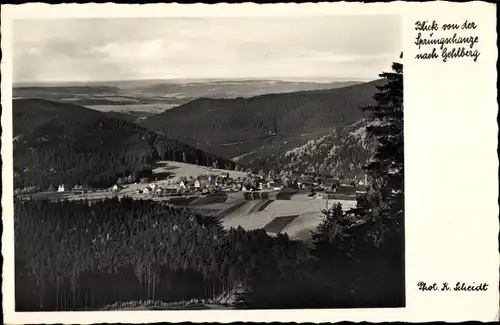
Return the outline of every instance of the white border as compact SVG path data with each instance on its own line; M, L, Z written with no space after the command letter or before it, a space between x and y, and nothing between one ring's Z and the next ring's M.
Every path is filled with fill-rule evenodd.
M50 5L42 4L8 5L2 6L2 127L3 193L2 200L4 229L2 251L4 260L3 297L4 319L6 323L79 323L116 322L137 323L166 321L217 322L251 321L260 322L280 321L284 322L387 321L463 321L467 320L492 321L497 315L499 305L498 204L498 160L496 152L497 143L496 60L495 5L481 2L455 3L442 2L426 3L395 2L374 4L353 3L287 4L258 5L250 3L240 4L197 5L157 4L153 5L79 4ZM393 309L220 311L155 311L14 313L13 260L11 85L12 81L11 20L23 18L132 17L281 16L333 15L363 14L398 14L404 18L405 118L405 168L407 261L406 268L407 308ZM456 21L466 19L477 21L479 28L481 56L479 62L474 64L459 60L449 63L411 60L415 53L413 21L434 19ZM421 293L416 288L417 281L470 281L490 283L490 290L484 293Z

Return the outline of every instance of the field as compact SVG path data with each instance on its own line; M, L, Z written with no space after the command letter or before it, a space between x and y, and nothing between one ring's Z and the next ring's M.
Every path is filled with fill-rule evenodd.
M266 232L274 234L278 234L279 233L299 215L293 215L291 216L284 216L276 217L264 227L263 228Z
M161 103L143 104L137 104L132 104L108 105L86 105L86 107L96 110L104 112L119 112L123 113L134 112L143 112L155 114L161 113L178 105L175 104Z
M197 177L203 175L216 174L221 175L224 173L228 173L231 178L246 177L247 174L244 172L232 171L233 170L216 169L208 167L184 163L171 161L161 161L156 164L156 168L152 170L154 175L170 174L169 180L173 181L177 181L179 178L184 177L188 178L191 177Z
M249 201L240 206L234 211L224 216L221 220L224 227L228 229L240 226L248 230L263 228L271 235L278 233L278 232L285 233L291 238L309 242L311 238L311 234L323 219L322 210L332 206L335 203L341 203L344 210L355 207L357 201L347 200L328 200L312 198L308 198L307 195L299 194L294 196L289 200L271 200L270 202L266 200L257 200ZM265 209L261 210L255 207L262 207Z

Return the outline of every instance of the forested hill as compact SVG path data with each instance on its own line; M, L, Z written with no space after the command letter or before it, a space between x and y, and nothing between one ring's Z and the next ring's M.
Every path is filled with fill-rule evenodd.
M305 173L316 175L343 177L351 177L355 176L359 177L364 174L362 168L373 156L375 148L375 143L373 138L369 137L366 130L368 120L363 119L353 124L345 127L339 127L332 130L329 134L310 141L303 145L283 153L276 154L272 154L266 157L259 157L253 160L249 163L250 167L256 170L262 170L266 172L271 170L281 172L299 174Z
M360 108L373 103L372 95L377 91L376 86L385 82L378 80L371 82L335 89L263 95L249 98L221 99L200 98L157 115L143 120L141 124L187 144L224 156L234 158L267 148L257 156L265 156L294 148L329 132L334 128L350 125L363 118L364 114Z
M39 99L19 99L13 101L14 165L15 187L37 186L43 188L65 184L66 186L85 185L96 187L104 187L112 185L120 177L131 175L137 178L151 174L152 163L159 158L211 166L215 163L224 168L234 168L234 162L204 152L165 137L130 122L115 118L106 114L75 105L55 102Z

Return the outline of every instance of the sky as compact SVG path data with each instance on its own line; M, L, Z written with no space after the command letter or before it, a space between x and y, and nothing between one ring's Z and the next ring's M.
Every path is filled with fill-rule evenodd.
M306 79L376 79L378 74L389 69L392 62L398 59L402 48L401 35L401 20L399 16L366 15L362 16L283 17L119 18L16 20L13 26L13 64L14 82L98 81L143 79L238 78Z

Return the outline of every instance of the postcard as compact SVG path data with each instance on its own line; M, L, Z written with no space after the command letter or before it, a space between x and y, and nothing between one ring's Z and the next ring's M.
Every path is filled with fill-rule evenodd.
M499 240L496 62L498 58L495 5L475 1L466 3L436 2L420 3L192 4L44 4L2 5L2 200L3 310L6 324L65 323L235 322L440 321L498 321L499 301Z

